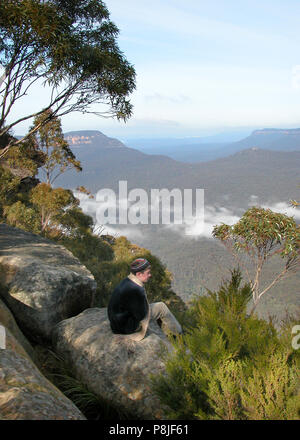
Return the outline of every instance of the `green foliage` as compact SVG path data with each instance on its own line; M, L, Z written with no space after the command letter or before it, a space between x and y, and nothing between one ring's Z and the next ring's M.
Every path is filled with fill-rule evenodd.
M31 127L30 131L34 131L38 127L37 131L31 136L44 156L44 164L40 168L45 174L47 184L52 184L60 175L68 170L73 168L79 171L83 171L78 160L75 157L64 138L62 131L60 120L53 113L50 108L41 114L35 117L33 127Z
M0 166L0 218L3 218L5 205L6 206L14 202L14 196L19 186L20 182L20 178L15 176L9 171Z
M30 187L26 188L26 184L21 183L31 178L36 174L38 168L43 162L43 156L33 145L29 140L23 144L20 148L12 147L6 155L5 160L1 160L0 171L0 217L11 224L25 229L30 230L30 223L32 220L32 230L36 231L36 222L34 219L34 210L27 210L27 208L31 208L28 204L28 196ZM0 149L4 149L11 138L10 135L0 137Z
M232 252L237 259L239 253L243 253L247 256L253 267L255 276L251 277L247 268L246 271L252 290L254 305L255 309L261 297L281 279L293 271L299 270L299 255L300 229L293 218L270 210L257 207L253 207L246 211L239 221L232 226L225 224L219 226L215 226L213 230L213 236L222 241ZM276 255L280 255L286 264L283 269L272 281L267 287L261 289L259 284L262 270L265 263Z
M40 125L40 121L44 121L46 114L50 115L51 122L41 126L38 131L38 136L32 136L19 147L11 147L5 157L1 160L0 175L0 214L3 220L11 225L25 230L43 234L50 238L57 238L63 234L76 235L91 229L93 220L84 214L78 206L79 202L71 191L61 188L53 189L49 183L38 184L38 180L32 178L40 167L45 168L46 175L49 182L54 180L61 173L71 166L77 168L81 168L64 140L59 121L50 110L35 119L35 124ZM0 139L2 149L6 147L12 137L4 134ZM32 180L32 184L23 183L28 178ZM52 176L58 166L59 168L58 174Z
M81 209L75 203L75 205L66 210L60 218L60 224L62 227L64 232L64 236L75 238L79 239L87 234L90 236L91 229L93 225L93 219L89 216L83 213ZM86 252L83 245L82 252Z
M39 218L36 210L30 207L28 207L23 203L21 201L17 201L17 202L6 208L5 212L6 216L6 220L9 225L28 231L35 232L33 233L38 233L41 231Z
M253 207L246 211L240 220L236 224L231 226L224 224L214 227L213 235L223 241L233 240L235 249L240 250L245 250L248 254L271 256L271 252L275 247L275 245L281 245L280 254L282 257L289 256L294 256L297 252L297 242L300 238L300 231L294 219L283 214L273 212L269 209L265 209L256 207Z
M90 199L94 199L94 196L93 195L88 189L81 185L82 186L78 186L76 189L76 191L78 191L82 193L83 194L84 194L88 195Z
M252 420L277 420L300 419L299 371L296 365L289 366L287 362L288 353L283 351L279 351L271 354L263 370L254 366L251 377L243 377L243 385L240 391L241 403L247 419Z
M0 215L1 221L7 221L14 225L18 223L20 228L30 230L30 226L25 226L30 217L33 221L33 211L26 213L26 209L31 207L29 201L29 190L35 185L37 181L34 177L37 172L39 166L43 164L44 160L44 156L42 152L38 150L31 140L26 140L19 148L15 147L11 147L4 158L0 162ZM8 133L0 137L0 152L5 149L9 142L15 138ZM31 228L36 232L36 225L34 220ZM17 223L17 211L21 217Z
M243 419L243 416L239 393L242 385L241 380L242 370L242 366L241 362L232 359L228 361L220 363L216 369L212 372L208 371L209 380L208 389L209 402L214 411L212 418L227 420L238 420Z
M70 190L66 190L62 188L56 188L54 189L49 185L45 183L40 183L32 190L30 200L38 212L40 221L40 231L50 236L62 235L61 227L62 220L68 212L68 210L78 206L79 202Z
M223 283L217 292L208 291L207 296L196 298L188 311L190 326L186 334L173 343L175 351L166 357L166 374L159 377L153 377L153 388L163 403L170 407L169 417L173 419L224 419L228 420L239 419L243 420L254 419L298 419L300 409L299 380L298 376L300 353L291 347L291 340L277 333L272 323L261 320L253 315L248 316L246 312L247 303L252 294L250 284L241 285L240 270L233 270L231 280Z
M0 197L0 213L2 220L13 226L39 234L41 234L53 239L58 239L64 236L79 238L83 235L91 233L91 229L93 222L92 218L84 214L79 207L79 200L75 198L71 191L61 188L53 188L49 185L45 183L36 184L32 189L25 186L25 190L20 191L21 185L21 179L15 176L8 170L0 168L0 189L2 189Z
M20 177L33 176L37 173L38 166L43 162L44 158L42 153L35 148L31 141L27 141L22 144L19 148L13 147L10 149L3 162L3 166L15 173L20 175Z

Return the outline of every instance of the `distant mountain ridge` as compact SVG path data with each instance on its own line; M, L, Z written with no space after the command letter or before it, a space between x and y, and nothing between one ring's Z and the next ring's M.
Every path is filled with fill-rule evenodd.
M254 135L263 134L261 135L275 134L294 135L300 135L300 128L290 129L284 129L268 128L264 128L266 129L255 130L251 133Z
M268 129L256 130L252 132L250 136L242 140L232 144L226 146L226 151L237 151L240 149L250 147L258 147L263 149L267 149L275 151L300 151L300 129L299 128L295 129Z
M258 147L258 148L276 151L300 151L300 128L288 129L265 128L255 130L248 136L233 142L220 142L216 136L183 140L174 139L174 143L172 145L172 139L162 141L160 145L158 140L153 139L153 144L150 139L144 144L140 141L133 142L132 146L145 153L150 154L164 154L176 160L189 163L200 162L204 162L228 156L246 148Z

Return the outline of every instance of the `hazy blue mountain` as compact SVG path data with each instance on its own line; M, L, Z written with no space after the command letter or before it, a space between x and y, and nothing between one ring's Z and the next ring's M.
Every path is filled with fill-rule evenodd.
M240 138L232 142L233 134L224 134L203 138L171 139L165 139L131 140L126 143L130 146L148 154L164 154L176 160L189 163L213 160L217 158L225 157L241 150L254 147L276 151L300 151L300 129L262 129L260 130L255 130L247 137L242 136L242 132L236 133L236 137Z
M296 129L268 129L256 130L252 132L250 136L246 137L246 138L234 143L228 144L225 151L230 153L242 150L242 149L254 147L276 151L300 151L300 129L298 128Z
M183 145L187 146L203 144L220 144L234 142L238 141L250 135L253 130L248 128L246 129L239 129L231 130L213 135L202 136L194 137L170 138L126 138L122 141L128 146L139 149L144 148L146 153L148 149L153 149L157 148L160 149L166 147L180 147Z
M196 162L207 161L215 159L218 157L222 157L227 155L226 151L227 143L206 143L184 144L182 139L177 145L175 141L174 145L170 139L170 146L168 141L163 146L157 145L152 147L138 142L136 146L132 145L130 146L136 149L147 154L158 154L167 156L173 159L178 161L191 163Z

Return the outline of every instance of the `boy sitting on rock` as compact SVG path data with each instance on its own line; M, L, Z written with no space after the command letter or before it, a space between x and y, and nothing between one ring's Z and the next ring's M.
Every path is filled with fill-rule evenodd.
M149 261L142 258L138 258L132 262L130 267L131 273L114 289L108 305L108 316L113 333L127 335L131 340L138 341L142 340L145 336L150 319L160 320L162 329L166 333L178 334L182 333L182 327L168 308L163 302L157 302L149 305L144 285L151 277L151 267Z

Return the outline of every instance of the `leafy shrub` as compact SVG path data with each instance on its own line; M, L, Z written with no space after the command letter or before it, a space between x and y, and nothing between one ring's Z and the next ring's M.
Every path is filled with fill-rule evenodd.
M195 298L188 312L191 324L187 333L173 342L174 350L166 359L166 374L152 378L154 391L170 409L169 416L173 419L239 419L243 420L298 419L300 414L299 376L300 352L291 347L291 338L287 338L287 326L282 333L277 332L271 321L267 322L259 319L255 315L248 316L246 310L248 302L251 298L251 288L249 284L241 285L241 275L239 270L233 270L231 280L223 283L217 292L208 291L206 296Z

